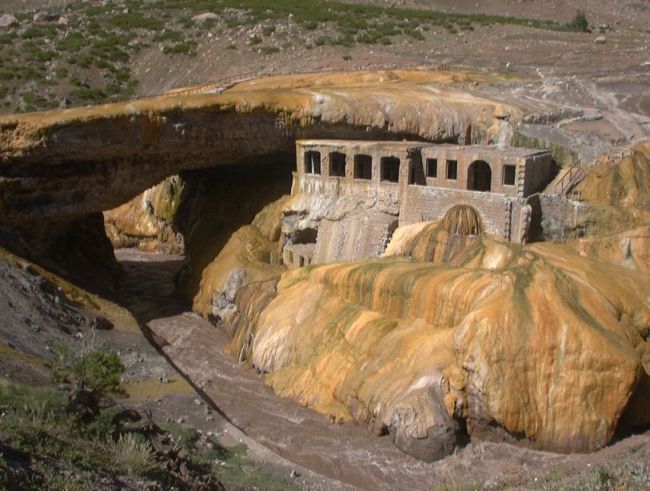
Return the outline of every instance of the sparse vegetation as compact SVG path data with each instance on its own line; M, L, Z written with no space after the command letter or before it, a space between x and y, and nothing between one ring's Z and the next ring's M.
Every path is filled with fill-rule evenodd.
M171 55L185 54L191 56L195 56L196 54L197 43L192 41L182 41L177 43L163 47L163 53Z
M574 17L566 26L569 30L580 32L589 32L589 23L587 19L585 11L581 9L578 9L575 14Z
M12 96L9 110L38 110L52 107L52 101L65 97L71 105L120 101L132 96L137 85L131 74L132 62L138 53L150 47L169 57L196 56L202 37L225 35L224 48L233 50L245 43L256 48L250 51L266 56L291 48L296 42L308 50L316 46L351 47L358 45L388 45L395 42L418 43L426 40L426 32L439 26L454 34L480 25L511 24L546 29L579 31L588 29L585 12L579 11L571 22L561 23L510 17L443 13L425 9L413 9L364 4L353 4L332 0L313 0L306 3L287 0L118 0L108 5L71 4L66 12L67 24L30 24L34 11L21 12L16 16L24 25L6 29L0 36L0 79L7 85L4 92ZM26 105L21 100L22 86L28 81L32 83L30 90L40 92L42 97ZM204 12L219 13L220 20L211 19L197 25L191 17ZM291 16L291 26L297 26L298 32L286 31L287 19ZM85 85L68 89L72 80L83 80Z
M280 52L279 48L275 46L264 46L260 48L260 52L265 55L269 55Z
M0 405L2 412L0 419L0 489L48 490L69 489L89 490L96 489L98 481L120 489L128 479L130 486L137 488L153 482L163 489L189 489L189 485L181 480L160 458L146 438L136 431L115 436L116 418L121 414L118 408L103 409L93 421L85 421L69 411L69 398L60 391L0 381ZM185 425L170 423L163 426L163 430L169 434L176 453L183 452L188 466L201 481L209 484L204 489L219 489L211 484L223 481L235 487L252 486L265 490L281 490L292 489L291 484L282 478L261 470L246 458L247 449L243 444L230 449L220 446L217 441ZM112 354L95 351L83 357L64 362L65 368L59 368L66 377L80 377L90 386L104 390L112 390L118 387L116 376L121 371Z

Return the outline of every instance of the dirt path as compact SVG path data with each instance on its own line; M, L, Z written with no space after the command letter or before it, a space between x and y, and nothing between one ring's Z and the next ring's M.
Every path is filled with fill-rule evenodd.
M536 451L502 443L473 442L446 459L430 464L423 463L402 453L393 446L387 437L377 438L364 429L353 425L332 423L326 418L308 409L276 396L255 372L242 366L223 349L227 339L224 333L196 314L184 311L184 304L173 293L172 280L179 258L162 256L131 251L119 251L118 256L127 272L122 291L135 316L145 320L155 342L174 365L199 391L204 398L225 415L221 432L228 433L231 443L244 442L251 448L250 456L283 472L297 471L302 477L295 483L306 489L346 489L352 487L363 489L430 489L441 486L483 485L493 489L529 489L536 486L535 477L552 475L554 480L571 477L591 467L626 458L633 452L646 455L650 452L650 434L632 436L594 454L582 455L566 455Z

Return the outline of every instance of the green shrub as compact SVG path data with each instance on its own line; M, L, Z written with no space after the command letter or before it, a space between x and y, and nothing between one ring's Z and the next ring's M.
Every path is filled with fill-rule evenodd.
M22 101L27 105L36 107L41 106L47 103L47 99L40 95L34 92L25 92L21 94Z
M75 53L79 51L89 43L80 32L72 32L60 41L57 44L57 49L71 53Z
M13 32L10 32L6 33L0 34L0 46L4 47L4 46L9 44L13 42L15 35Z
M11 80L15 78L16 78L17 74L14 70L8 69L0 69L0 80L7 81Z
M196 55L195 49L197 48L197 43L193 41L185 41L166 46L163 47L163 53L170 55L187 54L192 56Z
M589 23L586 16L586 12L582 9L578 9L575 14L573 19L566 25L569 30L580 32L589 32Z
M54 69L54 73L58 79L64 78L68 78L67 77L70 73L67 68L62 67L58 67L55 71Z
M264 55L269 55L280 52L279 48L275 46L264 46L260 48L260 52Z
M110 24L124 31L129 31L133 29L144 29L157 31L163 29L164 25L161 21L152 17L148 17L139 12L135 11L128 13L115 15L108 20Z
M408 36L416 40L420 41L424 41L425 37L424 36L420 31L414 30L407 30L406 33Z
M302 23L302 25L303 27L308 30L315 30L319 27L319 23L315 21L306 21Z
M130 75L130 70L129 70L125 68L125 69L116 70L113 74L114 79L118 82L123 83L128 82L130 79L131 73Z
M62 412L65 406L66 400L65 395L58 391L19 384L0 383L0 405L28 413L44 414Z
M153 470L156 463L151 446L146 442L140 441L134 434L127 434L122 436L115 446L115 459L118 466L125 470L131 476L145 475Z
M255 35L249 38L249 44L252 45L257 45L262 43L262 39L259 37Z
M165 30L161 33L157 34L154 38L155 41L182 41L182 33L178 31L169 30Z
M53 36L56 32L57 27L53 26L30 26L22 33L21 37L25 39L34 39L44 37L48 37Z
M164 423L160 425L162 429L170 433L173 439L183 448L189 452L199 437L197 431L192 427L187 425L175 423Z
M21 78L27 80L34 80L39 81L44 79L44 75L42 70L29 66L25 66L16 69L16 73L18 74L18 78Z
M72 356L70 349L62 345L57 345L54 350L56 357L52 365L54 382L68 382L95 392L99 395L118 394L123 394L120 384L120 380L125 368L116 353L94 350L79 356ZM90 91L99 91L99 89L86 89Z

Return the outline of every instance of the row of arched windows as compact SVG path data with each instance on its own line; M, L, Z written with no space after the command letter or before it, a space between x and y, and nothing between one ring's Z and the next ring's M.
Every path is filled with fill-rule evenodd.
M482 160L476 160L469 165L467 172L467 190L491 191L492 185L492 170L490 164ZM396 157L389 156L380 158L380 181L398 183L401 160ZM372 180L372 156L363 154L356 154L353 159L353 179ZM328 159L329 171L329 177L346 177L346 154L339 152L331 152ZM304 153L304 172L308 174L321 174L321 152L311 150ZM516 181L516 165L503 165L502 182L504 186L514 186ZM458 160L447 159L444 174L445 180L454 181L458 179ZM423 170L429 178L439 178L438 167L439 163L437 158L428 158ZM409 172L409 184L427 184L423 176L418 176L413 167Z

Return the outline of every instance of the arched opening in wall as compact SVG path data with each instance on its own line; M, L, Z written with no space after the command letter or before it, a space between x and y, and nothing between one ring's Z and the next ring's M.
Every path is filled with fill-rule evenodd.
M468 169L467 188L468 190L483 191L491 191L492 172L490 166L486 161L478 160L471 163Z
M321 156L320 152L314 151L306 151L304 154L304 172L308 174L321 174Z
M390 182L397 183L399 180L400 163L400 159L395 157L382 157L380 163L381 161L381 169L380 180L386 182Z
M329 155L329 175L332 177L345 177L346 173L346 154L339 152L331 152Z
M372 157L368 155L359 154L354 156L354 178L359 179L372 180Z

